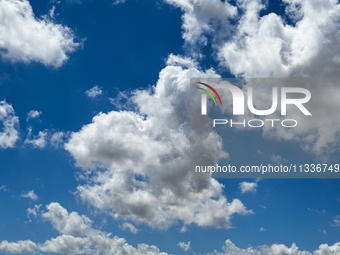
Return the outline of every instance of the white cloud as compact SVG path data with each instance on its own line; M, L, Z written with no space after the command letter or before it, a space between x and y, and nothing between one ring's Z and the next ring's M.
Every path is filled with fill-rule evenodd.
M331 225L334 226L340 227L340 215L339 215L335 217Z
M7 189L5 185L1 185L3 186L0 186L0 191L7 191Z
M216 251L207 255L232 255L236 254L249 255L314 255L338 255L340 252L340 243L337 243L332 246L325 244L320 245L318 249L312 253L307 251L300 251L298 247L293 243L290 248L284 245L280 244L274 244L270 246L265 245L255 248L251 247L244 249L239 248L229 240L226 239L222 254Z
M23 193L21 196L25 198L29 198L34 201L37 201L38 197L34 192L34 190L32 190L26 193Z
M179 55L170 54L166 62L167 65L176 66L180 66L188 68L198 68L198 64L197 62L192 60L192 59L188 57L184 57Z
M64 142L64 137L66 137L66 134L63 132L55 132L52 136L50 140L50 145L55 148L59 148L63 146Z
M25 240L27 241L10 242L6 241L2 241L0 244L0 250L9 253L22 253L26 252L35 253L36 249L37 249L37 245L33 242L29 240Z
M90 89L85 91L85 93L88 97L93 99L94 98L102 94L102 92L101 88L97 85L95 86Z
M206 35L211 35L214 39L215 42L227 38L230 32L230 26L229 18L234 17L237 13L237 9L227 2L223 2L219 0L212 0L208 1L202 0L193 1L189 0L165 0L165 2L182 9L184 13L182 17L183 22L182 27L184 31L182 36L186 43L192 45L197 44L206 45L208 40Z
M286 12L296 23L292 25L287 22L280 16L274 13L260 16L260 11L266 7L261 1L240 1L236 4L243 13L235 29L236 33L222 44L216 46L220 62L230 69L234 75L244 77L256 77L260 78L271 77L339 77L340 61L340 35L339 30L340 6L337 1L330 0L318 1L284 0L287 5ZM338 82L332 83L324 80L322 84L313 84L308 89L312 92L313 102L308 106L314 117L307 119L291 115L291 117L297 119L299 123L298 127L290 130L274 129L264 129L264 136L273 139L299 142L303 149L320 157L326 157L339 150L339 113L336 109L340 107L338 96L340 89ZM259 97L263 99L265 94L271 93L263 86L257 83L256 88ZM259 102L265 104L266 100ZM298 4L299 8L295 8Z
M222 193L223 186L210 176L203 178L192 178L189 174L189 125L188 121L189 111L189 81L191 77L217 77L213 70L201 72L194 68L184 69L179 66L168 66L160 72L159 79L155 87L149 90L135 91L130 99L136 106L139 113L128 111L101 113L94 117L92 123L84 126L79 132L72 133L69 142L65 144L65 149L71 153L78 165L87 173L84 177L87 182L78 186L78 194L82 200L103 212L110 214L115 218L119 217L138 223L144 223L155 228L167 228L180 220L185 225L194 224L219 228L228 228L232 226L230 220L234 214L248 215L252 213L237 198L229 202ZM222 158L228 157L227 153L222 150L222 142L219 136L209 127L202 127L198 125L197 128L204 129L204 139L198 138L198 146L207 152L213 163Z
M126 222L125 221L121 227L124 231L125 230L129 231L134 234L135 234L140 230L138 229L130 223Z
M271 153L270 158L274 163L278 165L282 164L287 163L287 159L286 159L283 157L279 155L276 155L272 154Z
M69 214L66 209L62 207L59 203L52 203L47 206L48 212L42 214L42 217L48 220L53 224L54 228L62 234L70 235L75 236L80 236L85 234L87 230L91 227L92 221L88 217L84 216L79 216L78 212L73 212Z
M40 204L41 205L36 205L32 208L28 208L27 211L27 216L29 219L31 215L35 217L37 217L39 212L42 205Z
M27 137L24 142L25 144L29 144L33 145L33 147L39 148L43 148L45 147L47 143L46 139L47 133L46 131L39 131L39 132L37 136L33 136L33 139L32 136L32 128L28 128L29 133L28 131Z
M115 5L116 5L126 2L126 0L116 0L112 3Z
M251 192L255 193L257 191L258 183L256 182L247 182L245 181L239 184L239 188L240 188L242 193Z
M0 3L0 54L3 59L15 62L21 62L28 63L33 61L52 66L58 67L62 65L68 58L67 54L76 50L80 45L74 41L75 38L72 30L65 26L53 22L47 15L41 18L35 18L30 2L26 0L2 0Z
M5 101L0 101L0 121L1 121L3 125L2 132L0 132L0 148L7 149L5 148L10 148L14 147L15 144L19 137L18 134L19 119L15 114L13 107Z
M265 228L261 227L260 227L259 231L261 232L265 232L267 230Z
M286 13L291 14L290 10L296 5L302 7L294 11L300 17L295 26L287 24L278 14L272 13L260 17L259 12L265 8L261 1L238 1L238 7L244 11L244 13L239 22L233 39L225 43L220 49L220 56L235 75L241 75L247 77L287 77L296 75L301 76L309 75L322 77L327 76L331 76L337 72L340 63L334 62L334 57L338 56L339 50L337 43L340 38L337 32L338 28L338 18L340 14L340 8L337 2L332 0L316 1L284 0L287 5Z
M190 247L191 243L190 240L188 243L183 242L179 242L178 244L178 248L179 247L185 251L188 251L192 248Z
M58 203L54 202L46 206L47 212L41 215L45 219L49 220L60 235L55 238L50 239L40 243L35 243L30 240L11 242L5 240L0 243L0 251L8 253L46 253L69 254L87 254L91 255L95 254L108 255L115 254L138 255L167 255L167 253L161 252L156 246L144 244L138 244L137 248L128 244L125 239L115 236L111 238L111 234L91 227L92 222L86 215L80 215L76 212L69 212ZM340 243L336 243L330 247L328 244L321 244L317 250L312 253L307 251L300 251L298 247L293 243L291 247L280 244L274 244L270 246L266 245L260 246L256 248L250 247L245 249L239 248L229 240L226 240L221 253L215 250L213 253L209 253L209 255L232 255L236 254L249 255L329 255L338 255L340 252ZM186 251L191 250L191 243L180 242L178 246Z
M26 121L29 121L30 119L39 118L39 116L43 113L40 111L32 110L27 114L27 118Z
M117 237L118 236L111 237L111 234L92 228L91 225L92 221L88 217L83 215L81 216L76 212L72 212L70 213L58 203L52 203L46 206L47 212L42 215L43 218L49 220L53 225L53 226L61 235L39 244L33 242L29 240L14 242L2 241L0 244L0 250L9 253L46 253L69 254L87 254L91 255L95 254L108 255L114 254L137 255L167 255L167 253L161 252L156 246L144 244L138 244L137 248L134 247L128 244L125 239Z
M339 31L340 5L337 1L331 0L320 1L284 0L286 8L286 15L291 22L274 13L260 16L260 12L266 8L266 4L260 0L249 1L237 0L235 6L219 0L210 1L170 0L164 1L183 10L183 37L188 45L206 44L209 38L220 65L225 65L235 76L260 78L273 77L339 77L340 61L340 35ZM279 140L288 140L298 142L304 150L315 154L320 158L325 158L339 150L340 115L337 110L340 106L340 102L337 97L340 92L339 84L329 84L325 83L311 88L313 101L310 107L313 117L306 120L299 117L291 116L299 122L298 127L290 130L276 129L264 129L263 135L268 138ZM269 94L268 87L259 85L255 88L260 99ZM197 51L197 47L187 47L192 56L199 58L203 57ZM266 108L268 102L264 99L262 103ZM228 22L233 19L232 25Z

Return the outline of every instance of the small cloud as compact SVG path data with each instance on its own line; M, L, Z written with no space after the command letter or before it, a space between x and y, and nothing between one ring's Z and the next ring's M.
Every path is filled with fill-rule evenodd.
M181 233L187 232L188 230L187 226L183 225L185 226L182 226L182 228L180 230Z
M263 208L261 209L266 209L267 207L263 205L259 205L259 207Z
M333 226L340 227L340 215L339 215L337 216L336 216L331 224L331 226Z
M136 110L135 107L134 103L131 100L132 96L131 92L126 91L122 92L120 90L115 98L109 98L110 103L114 106L119 110Z
M170 54L166 62L166 65L180 66L188 68L197 68L198 64L195 60L192 59L187 57L183 57L180 55L178 55Z
M179 247L185 251L188 251L192 248L190 247L191 243L190 240L188 243L183 242L179 242L178 244L178 248Z
M27 211L27 216L29 219L32 214L34 217L37 217L38 214L42 205L41 204L39 205L35 205L34 208L28 208Z
M327 212L323 209L323 210L314 209L312 208L308 208L307 207L308 211L314 212L318 214L323 214Z
M25 194L25 193L21 195L21 196L25 198L29 198L33 200L33 201L37 201L38 197L34 192L34 190L30 191L29 192Z
M0 185L0 191L7 191L7 190L6 186L2 185L1 187Z
M274 163L278 165L283 164L288 162L288 160L279 155L276 155L272 154L271 153L270 158Z
M102 94L102 92L101 88L97 85L92 88L86 91L85 90L85 94L90 98L93 99L98 96Z
M327 234L326 230L322 230L322 232L325 236Z
M134 234L135 234L140 230L138 229L131 224L127 222L126 222L121 226L121 230L122 229L126 231L129 231Z
M266 230L266 229L262 227L258 230L261 232L265 232Z
M28 128L28 132L29 130L26 140L23 142L26 144L30 144L34 146L32 147L40 148L44 148L46 145L46 139L47 132L43 131L39 131L38 135L32 138L32 128Z
M39 117L42 113L40 110L39 112L35 110L31 110L27 115L27 117L26 121L29 121L31 119L39 118Z
M121 4L127 1L125 0L115 0L113 3L113 5L116 5Z
M64 140L62 139L67 135L63 132L55 132L52 136L50 140L50 145L55 148L60 148L64 144Z
M257 190L258 184L258 180L254 181L256 182L245 182L245 181L239 184L239 188L240 188L242 193L250 192L255 193Z

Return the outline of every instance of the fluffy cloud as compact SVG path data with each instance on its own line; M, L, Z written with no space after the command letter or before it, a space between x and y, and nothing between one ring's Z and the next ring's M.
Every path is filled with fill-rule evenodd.
M2 130L0 133L0 148L10 148L14 147L15 144L19 137L18 134L19 119L15 114L13 107L5 101L0 101L0 121L2 122L3 126Z
M15 242L10 242L5 240L0 243L0 251L8 253L46 253L69 254L109 255L114 254L139 255L167 255L167 253L161 252L156 246L144 244L138 244L137 248L128 244L125 239L115 236L111 238L111 234L91 227L92 222L86 215L80 215L76 212L69 212L58 203L54 202L46 206L47 212L41 215L45 219L50 221L55 229L60 233L60 235L40 243L36 243L30 240L22 240ZM326 244L321 244L317 250L312 253L307 251L299 251L298 247L293 243L291 247L280 244L274 244L270 246L264 245L256 248L250 247L246 249L239 248L229 240L226 240L222 252L215 251L207 255L232 255L236 254L249 255L338 255L340 252L340 242L330 246ZM191 250L191 243L180 242L178 246L186 251Z
M39 212L42 205L40 204L41 205L36 205L32 208L28 208L27 211L27 216L29 219L31 215L35 217L37 217Z
M2 241L0 244L0 250L9 253L19 253L28 252L33 253L36 251L37 247L37 245L33 242L29 240L25 240L27 241L10 242L6 241Z
M0 250L9 253L42 253L75 254L108 255L115 254L138 255L167 255L167 253L161 252L156 246L143 244L138 244L138 247L136 248L128 244L125 239L116 236L111 238L111 234L92 228L91 225L92 221L87 217L83 215L81 216L76 212L72 212L70 213L58 203L52 203L47 206L47 212L41 215L43 218L50 221L53 225L55 229L59 231L60 235L56 237L39 244L37 244L29 240L14 242L2 241L0 244Z
M184 11L182 18L183 22L182 27L184 31L182 36L186 43L192 45L196 43L206 45L208 40L207 35L213 36L215 42L224 39L228 38L230 31L230 18L235 16L237 13L237 9L226 1L214 0L207 1L203 0L192 1L190 0L165 0L167 3L180 8Z
M21 62L28 63L34 61L47 65L58 67L62 65L68 58L67 54L73 52L80 45L73 40L75 39L71 29L62 25L54 23L53 19L46 16L39 18L35 17L29 1L25 0L4 0L0 2L0 54L3 59L15 62Z
M27 137L24 142L26 144L30 144L34 147L39 148L43 148L45 147L47 143L46 139L47 133L46 131L39 131L38 135L32 138L32 128L28 128L28 132L29 130Z
M338 19L340 15L340 7L337 1L329 0L324 1L316 0L311 1L289 0L283 1L287 4L286 11L287 15L296 22L294 26L284 21L282 17L274 13L260 17L259 12L265 8L261 1L245 1L241 0L237 2L239 9L244 12L240 19L233 39L225 43L219 50L220 57L235 75L247 77L280 77L303 76L323 77L326 76L336 76L340 66L339 55L339 47L338 43L340 39ZM297 6L301 8L294 8Z
M236 4L243 13L237 25L233 38L216 47L220 61L236 76L247 77L281 77L285 78L294 77L339 77L340 63L339 59L340 45L339 21L340 15L340 6L337 1L329 0L324 1L316 0L311 1L285 0L287 17L294 25L288 23L280 16L274 13L270 13L261 17L259 12L265 8L261 1L240 1ZM313 153L320 157L326 157L338 150L339 136L339 114L337 110L340 106L337 96L340 92L339 80L323 80L309 84L305 84L312 94L313 101L308 106L314 116L310 118L302 118L298 112L289 116L299 121L298 127L290 130L264 128L264 135L269 138L281 140L289 140L299 142L303 149ZM265 85L256 84L256 98L264 98L271 93ZM259 109L267 109L269 102L262 100L259 104ZM255 84L248 84L242 89L246 89Z
M37 201L38 200L38 196L34 193L34 190L32 190L26 193L23 193L21 196L25 198L28 198L34 201Z
M254 182L247 182L245 181L241 183L240 182L239 187L242 193L251 192L255 193L257 190L258 185L258 181Z
M121 225L121 229L128 231L129 231L134 234L135 234L140 230L138 229L134 226L131 224L127 222L124 222L122 226Z
M340 227L340 215L339 215L335 217L331 225L333 226L337 226Z
M286 8L284 18L274 13L270 13L262 16L260 14L266 7L263 1L258 0L252 1L238 0L233 7L227 2L218 0L214 1L164 0L166 2L183 10L183 38L191 45L207 44L209 38L220 65L224 65L237 77L280 78L297 77L339 77L340 63L340 35L339 30L340 6L336 0L315 0L311 1L293 0L283 0ZM333 84L325 80L315 86L307 88L312 91L312 102L310 109L313 114L312 120L297 117L298 113L290 117L297 119L299 123L298 127L290 130L264 128L264 136L272 139L298 141L304 150L311 152L322 158L326 158L337 150L338 152L340 117L337 110L340 106L337 96L340 92L339 82L335 80ZM256 98L262 98L271 93L265 85L256 84ZM259 109L266 109L271 102L264 101L259 103ZM192 56L201 57L197 52L196 47L187 47L195 52ZM242 88L246 91L249 85Z
M31 110L27 115L27 119L25 120L29 121L31 119L37 118L42 114L41 110L40 112L35 110Z
M167 228L176 222L181 221L185 226L194 223L200 226L208 226L220 228L231 228L230 220L233 214L251 214L239 199L234 199L230 203L222 193L223 186L208 175L204 178L192 178L189 173L189 83L191 77L212 77L217 76L213 70L202 72L194 68L184 69L180 66L168 66L160 72L160 76L156 86L149 90L134 91L131 100L136 107L138 112L124 111L113 111L106 114L101 113L94 117L92 123L84 126L79 132L73 133L65 147L72 155L80 167L84 169L86 183L78 186L78 194L82 199L101 211L111 214L115 218L122 217L127 220L131 220L137 223L145 223L152 227L159 228ZM222 142L219 136L209 127L196 126L205 137L197 137L197 146L204 150L214 163L229 155L222 150Z
M222 254L216 251L207 255L232 255L236 254L249 255L313 255L311 254L318 255L335 255L339 254L340 250L340 243L337 243L332 246L325 244L320 245L318 250L314 251L313 253L306 251L299 251L298 247L293 243L290 248L284 245L280 244L274 244L270 246L265 245L257 248L250 247L246 249L239 248L229 240L226 239Z
M185 251L189 251L191 249L190 245L191 247L191 242L190 241L187 243L183 242L179 242L178 244L178 248L179 247Z
M49 220L54 225L52 226L62 234L70 235L75 236L79 236L83 235L91 227L92 221L88 217L84 216L79 216L79 214L75 212L69 214L66 209L62 207L59 203L52 203L47 206L48 212L42 214L42 217Z
M90 89L85 91L85 93L88 97L92 99L102 94L102 92L101 88L97 85L95 86Z

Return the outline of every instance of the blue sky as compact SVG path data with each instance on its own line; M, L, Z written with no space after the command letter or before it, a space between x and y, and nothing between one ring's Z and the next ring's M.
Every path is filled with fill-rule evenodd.
M0 127L4 136L0 136L0 204L0 254L16 253L67 254L142 254L186 254L259 254L263 255L296 254L340 254L340 187L338 179L207 179L201 191L187 173L188 146L185 126L189 119L184 106L188 99L189 79L193 77L293 77L298 76L337 77L339 68L340 39L335 32L339 26L340 8L337 2L312 0L310 4L299 1L250 1L128 0L123 2L79 0L42 1L0 0L0 102ZM233 132L231 138L224 141L224 149L231 157L227 160L232 164L281 161L314 163L329 157L335 163L339 154L338 124L336 115L333 122L294 133L289 140L285 137L269 138L262 132ZM252 189L243 192L240 187L243 182L252 183ZM235 246L230 244L223 250L224 242L229 239ZM58 238L67 244L64 248ZM118 242L114 237L126 239ZM294 249L293 242L300 248Z

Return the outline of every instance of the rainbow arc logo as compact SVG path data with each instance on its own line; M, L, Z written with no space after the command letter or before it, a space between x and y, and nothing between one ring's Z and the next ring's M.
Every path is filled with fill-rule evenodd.
M197 83L207 87L208 88L212 91L213 91L213 92L217 97L218 98L221 105L222 107L222 102L220 97L216 90L211 86L207 84L201 82L197 82ZM215 99L211 92L206 89L198 87L197 88L201 90L202 90L208 94L213 100L216 106L217 106L216 100Z

